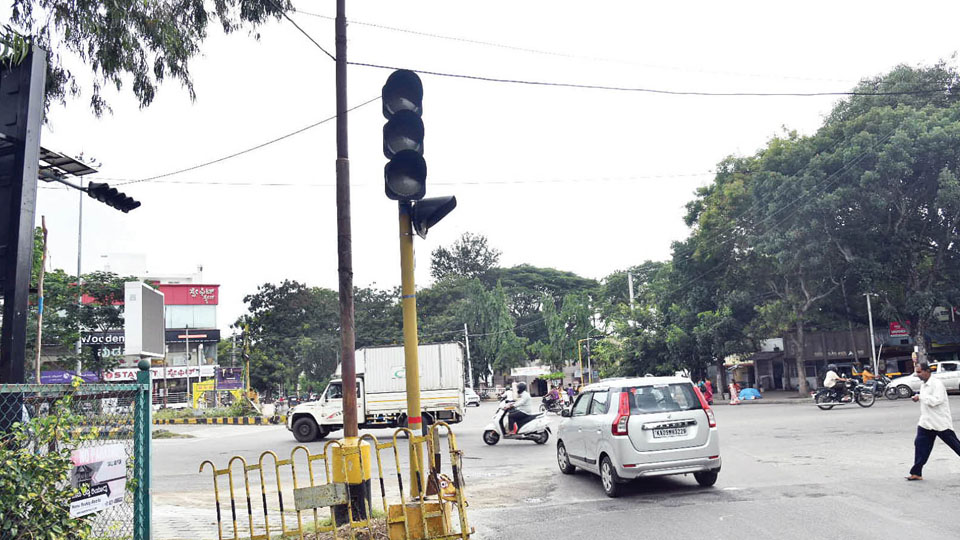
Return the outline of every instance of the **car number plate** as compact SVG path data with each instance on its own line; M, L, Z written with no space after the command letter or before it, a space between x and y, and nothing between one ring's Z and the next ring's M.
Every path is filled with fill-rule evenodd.
M653 438L665 438L678 437L686 435L687 431L687 427L681 427L677 428L673 428L653 429Z

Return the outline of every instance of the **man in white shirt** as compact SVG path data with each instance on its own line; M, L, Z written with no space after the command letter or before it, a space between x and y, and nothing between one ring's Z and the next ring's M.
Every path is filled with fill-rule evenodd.
M942 381L931 377L930 365L925 361L916 362L915 374L922 380L920 392L912 398L914 402L920 402L921 412L915 442L915 463L906 479L910 481L922 480L922 469L929 457L937 436L960 456L960 441L953 429L953 423L947 393Z
M530 421L538 412L532 398L527 390L525 383L522 382L517 385L517 398L510 408L509 415L509 421L515 434L525 423Z
M843 385L838 383L846 382L848 379L840 377L837 372L837 367L834 363L827 366L827 372L824 379L824 387L831 389L833 392L835 401L840 402L842 395Z

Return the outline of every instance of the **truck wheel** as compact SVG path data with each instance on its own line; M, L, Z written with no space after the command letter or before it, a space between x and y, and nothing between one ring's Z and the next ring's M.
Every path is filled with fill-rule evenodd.
M306 417L302 417L296 420L295 420L292 426L294 435L297 441L302 442L310 442L316 440L318 436L319 429L316 423L312 418Z

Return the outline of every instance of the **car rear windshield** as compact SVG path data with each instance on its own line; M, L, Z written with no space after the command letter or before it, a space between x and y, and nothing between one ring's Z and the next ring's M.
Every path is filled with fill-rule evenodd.
M701 404L694 391L692 384L686 383L674 383L670 384L664 384L634 387L624 389L630 397L631 414L643 414L701 409Z

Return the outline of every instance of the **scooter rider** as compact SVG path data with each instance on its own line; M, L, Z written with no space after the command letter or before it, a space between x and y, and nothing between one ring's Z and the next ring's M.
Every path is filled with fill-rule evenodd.
M522 382L517 384L517 400L512 404L507 405L509 424L514 426L514 432L518 431L521 427L535 417L537 412L525 383Z

